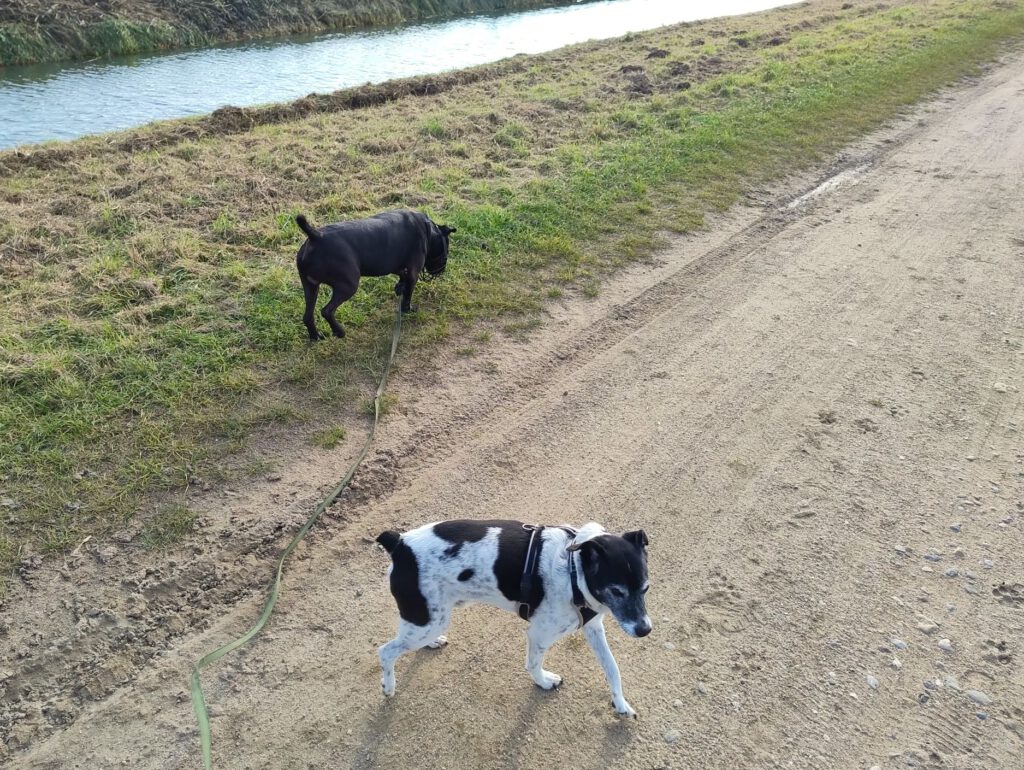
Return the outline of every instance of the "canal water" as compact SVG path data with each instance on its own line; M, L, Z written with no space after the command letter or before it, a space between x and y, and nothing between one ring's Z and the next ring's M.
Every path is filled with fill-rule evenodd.
M685 21L751 12L787 4L784 0L607 0L526 12L471 16L390 28L354 31L301 38L285 38L161 54L69 63L0 68L0 148L124 129L159 120L207 113L225 105L244 106L290 100L315 92L324 92L402 77L435 73L494 61L521 53L538 53L582 41L606 38Z

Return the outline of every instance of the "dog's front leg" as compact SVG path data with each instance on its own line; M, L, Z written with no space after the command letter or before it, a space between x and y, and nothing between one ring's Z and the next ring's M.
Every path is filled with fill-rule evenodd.
M604 671L612 693L613 703L616 713L637 719L637 714L623 696L619 669L607 642L602 616L598 615L584 626L584 632L588 643Z
M535 622L530 625L527 632L527 651L526 668L537 685L543 689L550 690L559 686L562 682L562 678L558 675L543 669L543 662L546 652L557 638Z

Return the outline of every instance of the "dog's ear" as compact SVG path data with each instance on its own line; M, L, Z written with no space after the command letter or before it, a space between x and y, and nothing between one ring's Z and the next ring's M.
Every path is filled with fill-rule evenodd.
M445 235L449 235L456 232L456 228L445 225L440 225L439 230Z
M622 538L636 546L637 548L644 549L649 544L649 540L643 529L640 530L627 532L622 535Z
M603 527L595 522L589 522L578 531L573 539L566 548L567 551L572 552L579 550L585 544L606 533Z

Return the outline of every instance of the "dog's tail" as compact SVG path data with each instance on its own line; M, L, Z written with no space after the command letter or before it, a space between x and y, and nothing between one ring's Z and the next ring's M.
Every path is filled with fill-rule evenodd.
M307 236L312 241L317 241L321 238L321 234L317 229L310 225L304 215L298 214L295 219L296 223L299 227Z
M401 537L399 533L392 531L385 531L376 537L376 542L382 545L389 554L393 553L400 541Z

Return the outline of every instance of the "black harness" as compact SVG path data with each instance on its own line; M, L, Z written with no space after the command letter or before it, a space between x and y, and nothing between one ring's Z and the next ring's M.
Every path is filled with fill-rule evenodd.
M539 559L543 543L541 535L545 527L534 525L524 524L523 528L531 532L520 583L520 599L518 614L522 619L529 620L535 612L543 597L538 573ZM596 616L596 612L590 608L579 586L576 561L572 553L569 553L569 574L572 593L572 601L580 615L581 626ZM567 526L559 526L571 537L575 537L577 531Z

